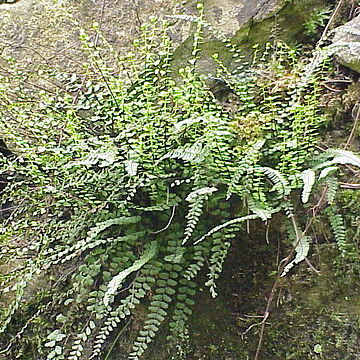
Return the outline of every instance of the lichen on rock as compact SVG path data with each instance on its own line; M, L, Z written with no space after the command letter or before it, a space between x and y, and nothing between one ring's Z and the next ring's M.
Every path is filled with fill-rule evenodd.
M339 62L343 65L355 71L360 73L360 16L357 16L349 22L335 29L335 33L332 46L335 50L335 54Z

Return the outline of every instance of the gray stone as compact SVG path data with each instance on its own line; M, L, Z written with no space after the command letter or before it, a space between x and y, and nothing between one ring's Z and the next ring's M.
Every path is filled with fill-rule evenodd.
M42 62L50 62L64 68L75 69L81 66L82 56L78 39L79 26L86 29L90 34L94 33L91 27L94 21L101 23L102 32L107 40L121 53L129 51L132 42L139 34L141 24L147 21L150 16L155 15L159 17L175 14L197 15L196 7L197 1L157 0L57 0L20 0L12 4L0 4L0 55L13 57L25 66ZM215 31L231 38L242 26L255 16L259 21L281 8L276 7L284 0L204 0L204 4L206 21L212 25ZM176 43L180 44L189 37L193 28L191 21L176 19L169 19L172 23L171 33ZM214 40L209 33L209 39Z
M335 35L334 35L332 47L335 55L338 61L343 65L355 71L360 73L360 16L356 16L353 20L339 27L334 30Z
M275 15L280 11L283 9L286 4L287 0L263 0L259 6L258 7L256 13L252 19L256 22L260 22L266 19Z

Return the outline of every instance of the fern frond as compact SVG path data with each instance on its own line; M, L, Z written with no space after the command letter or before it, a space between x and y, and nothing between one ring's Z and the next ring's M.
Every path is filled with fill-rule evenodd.
M330 178L326 180L327 189L326 196L326 200L329 205L331 205L333 204L337 193L339 189L339 183L337 179L335 178Z
M102 347L112 331L116 329L124 319L131 315L134 309L140 304L140 300L144 298L148 292L156 282L156 278L161 270L162 264L154 261L144 265L140 271L140 275L136 277L129 292L128 296L120 301L120 305L106 314L104 322L95 339L93 346L93 352L89 359L97 358L101 353Z
M46 265L53 264L64 263L78 256L85 251L89 249L92 249L108 241L107 239L97 238L100 234L112 226L127 225L136 223L140 221L141 217L132 217L121 217L107 220L98 224L89 230L85 239L77 241L75 245L66 248L54 254L52 249L49 249L48 253L49 257L46 261ZM118 237L116 241L122 241L126 240L126 237ZM144 232L140 232L134 237L142 236ZM135 236L133 234L129 235L130 237Z
M238 218L233 219L226 222L215 227L209 231L204 235L197 240L194 244L195 245L201 242L214 234L227 227L231 227L231 226L239 224L248 220L251 220L259 218L260 216L256 214L252 214L254 215L249 215Z
M274 213L274 208L269 207L266 203L261 203L255 199L251 196L247 196L247 202L250 210L259 217L262 221L266 222L271 218L273 213Z
M335 240L341 256L344 259L349 259L354 260L354 254L357 261L356 251L354 245L348 241L346 234L346 229L343 217L339 211L336 205L331 205L333 206L327 208L326 211Z
M193 233L201 215L204 202L207 200L209 195L218 190L217 188L213 187L206 187L198 189L193 191L187 196L186 201L190 202L188 214L186 215L187 223L184 232L185 237L182 242L183 246L189 239Z
M234 174L230 180L226 197L227 201L231 197L232 193L237 192L237 186L245 172L255 164L260 155L260 151L265 144L265 140L258 140L252 145L243 158L239 159L239 163L236 170Z
M210 288L211 295L214 299L217 295L216 288L216 281L219 277L223 267L224 262L231 244L231 239L235 237L235 231L240 230L237 228L231 228L229 229L224 229L223 232L217 233L213 235L214 240L211 249L211 256L209 260L210 263L208 276L209 280L204 284Z
M205 262L205 257L207 256L208 252L208 248L205 243L201 243L203 244L198 244L193 247L192 257L191 255L192 260L183 273L184 278L185 278L189 281L195 278L203 267Z
M172 159L177 159L190 162L197 163L203 161L208 151L206 147L203 146L202 142L195 142L195 143L187 146L178 148L170 152L162 157L159 161L159 162L169 158Z
M186 197L186 201L192 203L196 202L198 198L202 198L206 197L214 192L218 191L219 190L215 187L206 187L198 189L197 189L193 191Z
M176 293L176 287L178 283L177 279L179 276L177 268L180 272L181 268L177 265L167 264L166 268L169 269L159 273L157 283L158 286L155 290L155 295L152 296L152 300L148 309L149 309L143 330L140 331L139 335L135 341L131 352L129 356L129 360L138 360L144 353L150 343L154 340L155 336L158 331L160 326L168 315L168 310L169 306L173 300L173 297Z
M185 130L190 126L206 121L206 119L202 116L198 117L194 117L190 118L177 122L174 126L175 130L179 132Z
M11 321L13 316L15 313L19 308L27 286L34 273L35 272L31 271L22 278L15 286L15 292L16 290L15 298L4 312L1 317L1 319L0 334L4 332L7 328Z
M78 333L76 337L76 340L74 340L73 344L69 353L68 360L79 360L81 357L83 353L84 349L84 344L91 335L96 327L96 325L94 321L90 320L82 332Z
M138 270L153 258L156 253L157 247L157 242L153 241L150 245L149 250L145 251L141 257L133 263L133 265L126 269L122 271L109 282L107 291L104 296L104 303L106 306L109 305L111 299L115 294L127 276L133 272Z
M315 173L312 169L308 169L299 174L299 178L302 179L304 186L303 184L303 189L301 197L303 203L307 203L313 187L315 183Z
M281 172L275 169L268 167L261 167L259 171L263 171L266 176L273 182L273 189L271 190L275 190L280 196L284 197L288 195L290 193L291 189L289 182Z
M325 156L332 159L321 163L314 168L317 169L321 169L333 166L334 165L352 165L358 167L360 167L360 157L355 154L352 152L347 150L337 149L329 149L325 152L324 156Z
M333 149L328 152L336 155L331 162L331 163L338 164L346 164L353 165L359 167L360 167L360 157L355 154L352 152L347 150L337 149Z
M184 279L180 279L179 284L178 293L176 297L176 304L169 323L170 335L167 336L167 340L176 346L181 342L187 337L187 326L188 320L192 313L191 307L196 303L192 299L196 293L197 284L192 281L188 281Z
M294 266L304 260L308 254L310 247L310 237L306 236L302 234L299 238L295 239L295 258L291 262L286 265L281 275L282 277L286 275Z
M327 167L321 170L320 175L319 173L319 178L318 178L319 180L325 178L329 175L334 173L334 172L338 170L338 167L336 166L330 166L328 167Z

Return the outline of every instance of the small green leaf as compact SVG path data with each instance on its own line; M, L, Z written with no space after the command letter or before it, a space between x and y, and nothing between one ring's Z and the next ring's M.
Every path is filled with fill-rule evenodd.
M62 323L66 322L67 319L66 316L65 316L62 314L58 314L56 318L56 321Z
M316 344L314 347L314 352L318 354L322 354L322 348L321 344Z
M90 330L91 329L95 329L96 325L95 325L94 321L91 320L89 323Z
M56 343L57 342L53 340L51 341L50 341L44 344L45 347L54 347Z

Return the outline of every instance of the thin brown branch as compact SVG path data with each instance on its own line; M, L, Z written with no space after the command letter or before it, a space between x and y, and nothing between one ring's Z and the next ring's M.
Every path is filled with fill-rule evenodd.
M321 46L325 40L329 30L335 18L341 7L344 2L344 0L340 0L334 10L319 40L315 47L317 47Z
M358 126L360 115L360 104L357 102L354 106L352 112L352 116L354 120L354 123L351 131L346 143L344 147L344 149L347 149L350 145L353 140L356 130Z
M311 263L307 257L305 257L305 261L308 265L310 269L318 275L319 275L322 273L314 267Z
M342 188L349 189L360 189L360 184L346 183L340 183L340 187Z
M94 43L95 49L98 43L99 37L99 33L101 29L103 22L104 17L105 7L106 0L103 0L102 3L101 11L100 16L99 26L99 30L96 34L95 40Z

